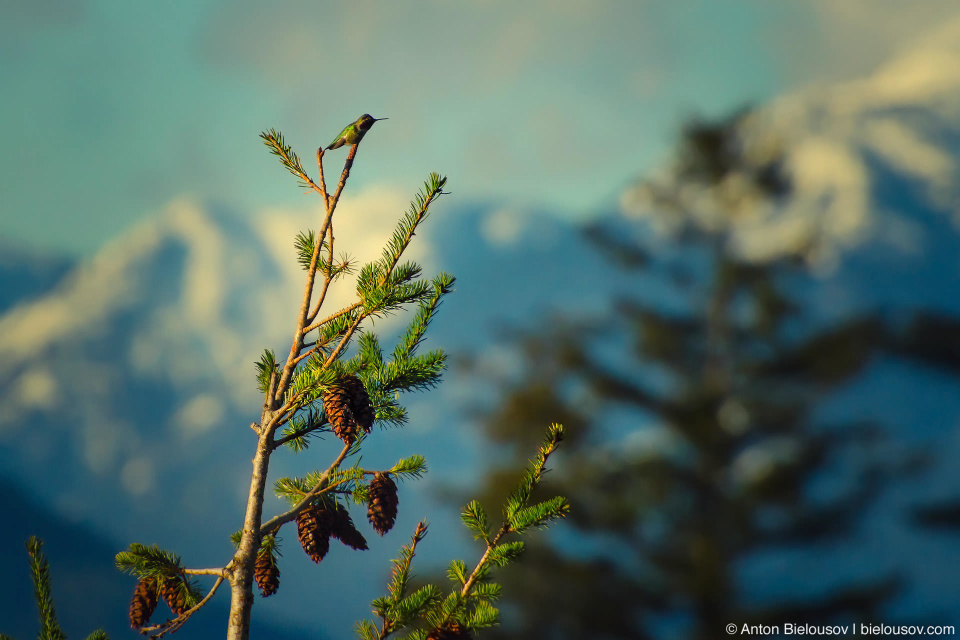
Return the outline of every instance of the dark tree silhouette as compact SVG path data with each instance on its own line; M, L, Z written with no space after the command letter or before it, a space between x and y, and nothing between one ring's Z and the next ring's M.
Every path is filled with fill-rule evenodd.
M586 232L601 251L636 280L635 291L615 301L611 313L585 321L554 318L535 331L515 337L525 368L519 379L501 379L505 399L483 417L489 439L521 454L537 436L546 415L565 423L571 435L565 457L550 482L572 502L570 528L530 548L526 562L505 572L505 625L487 634L494 638L607 639L661 637L711 639L725 636L725 625L868 621L900 586L899 575L859 572L845 582L831 579L819 590L783 588L791 575L771 574L769 584L746 583L741 574L745 564L763 554L841 543L852 534L872 500L911 465L883 448L884 435L872 424L824 424L815 413L821 399L862 372L879 349L924 350L905 336L894 340L879 316L853 317L831 325L812 321L790 292L805 272L801 252L754 263L739 255L732 241L731 221L791 196L791 184L776 146L754 150L743 133L747 112L716 123L695 122L685 129L673 169L659 179L639 183L636 190L655 224L670 230L666 235L623 220L596 225ZM499 501L513 477L506 472L488 477L485 500ZM930 358L957 356L933 349Z

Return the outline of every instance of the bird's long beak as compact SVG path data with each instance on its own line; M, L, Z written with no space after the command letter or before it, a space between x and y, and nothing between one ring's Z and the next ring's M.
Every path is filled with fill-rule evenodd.
M386 118L374 118L375 121L390 119L385 117Z

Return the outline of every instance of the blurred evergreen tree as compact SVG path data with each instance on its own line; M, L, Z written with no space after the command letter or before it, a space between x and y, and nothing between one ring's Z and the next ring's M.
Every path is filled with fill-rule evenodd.
M911 468L884 449L882 432L871 424L826 424L817 416L818 401L859 374L879 350L893 345L879 316L854 317L830 324L812 320L791 293L803 274L802 251L755 263L738 255L731 226L738 219L790 197L791 186L776 144L755 147L743 133L747 111L719 122L694 122L685 129L675 163L665 175L639 183L636 189L661 234L619 220L589 228L588 235L604 253L636 279L636 292L613 302L610 313L586 320L557 318L516 339L523 366L518 379L502 380L505 399L483 417L489 439L521 455L535 442L546 417L568 425L568 448L551 485L571 500L571 530L531 546L523 564L505 571L504 625L484 637L572 639L669 638L711 639L726 636L726 624L838 623L870 620L900 585L899 575L862 572L844 582L840 575L823 577L821 590L785 586L794 576L781 572L765 585L743 579L746 564L768 554L849 542L870 503L890 481ZM506 471L487 477L485 501L495 505L515 479ZM896 344L910 352L908 340Z

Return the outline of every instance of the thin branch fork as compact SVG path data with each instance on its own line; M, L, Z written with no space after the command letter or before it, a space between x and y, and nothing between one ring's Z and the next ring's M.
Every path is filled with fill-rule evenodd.
M334 240L333 221L331 218L328 228L328 267L325 274L324 282L322 286L320 294L314 307L310 313L307 320L309 322L313 322L321 309L324 302L330 285L333 279L333 254Z
M510 521L505 521L495 536L487 543L487 548L478 562L475 568L465 583L461 591L461 597L466 597L470 592L477 580L480 573L487 562L490 554L505 534L511 532ZM532 481L534 487L538 485L543 476L546 467L546 463L551 454L557 449L559 442L553 441L546 448L542 448L535 463L535 467L536 471Z
M486 564L489 556L492 550L499 542L502 537L510 531L509 523L505 522L495 536L488 544L487 548L478 562L473 571L465 583L461 591L461 597L465 598L469 594L477 580L480 573Z
M320 429L322 427L318 425L318 426L289 434L273 442L272 447L274 451L288 442L313 432Z

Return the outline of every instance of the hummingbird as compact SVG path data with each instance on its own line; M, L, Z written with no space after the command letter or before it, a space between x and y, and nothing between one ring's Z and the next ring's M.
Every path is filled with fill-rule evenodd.
M387 118L374 118L368 114L364 114L354 122L346 126L334 140L326 149L336 149L346 144L358 144L364 136L367 131L371 128L375 121L389 119Z

